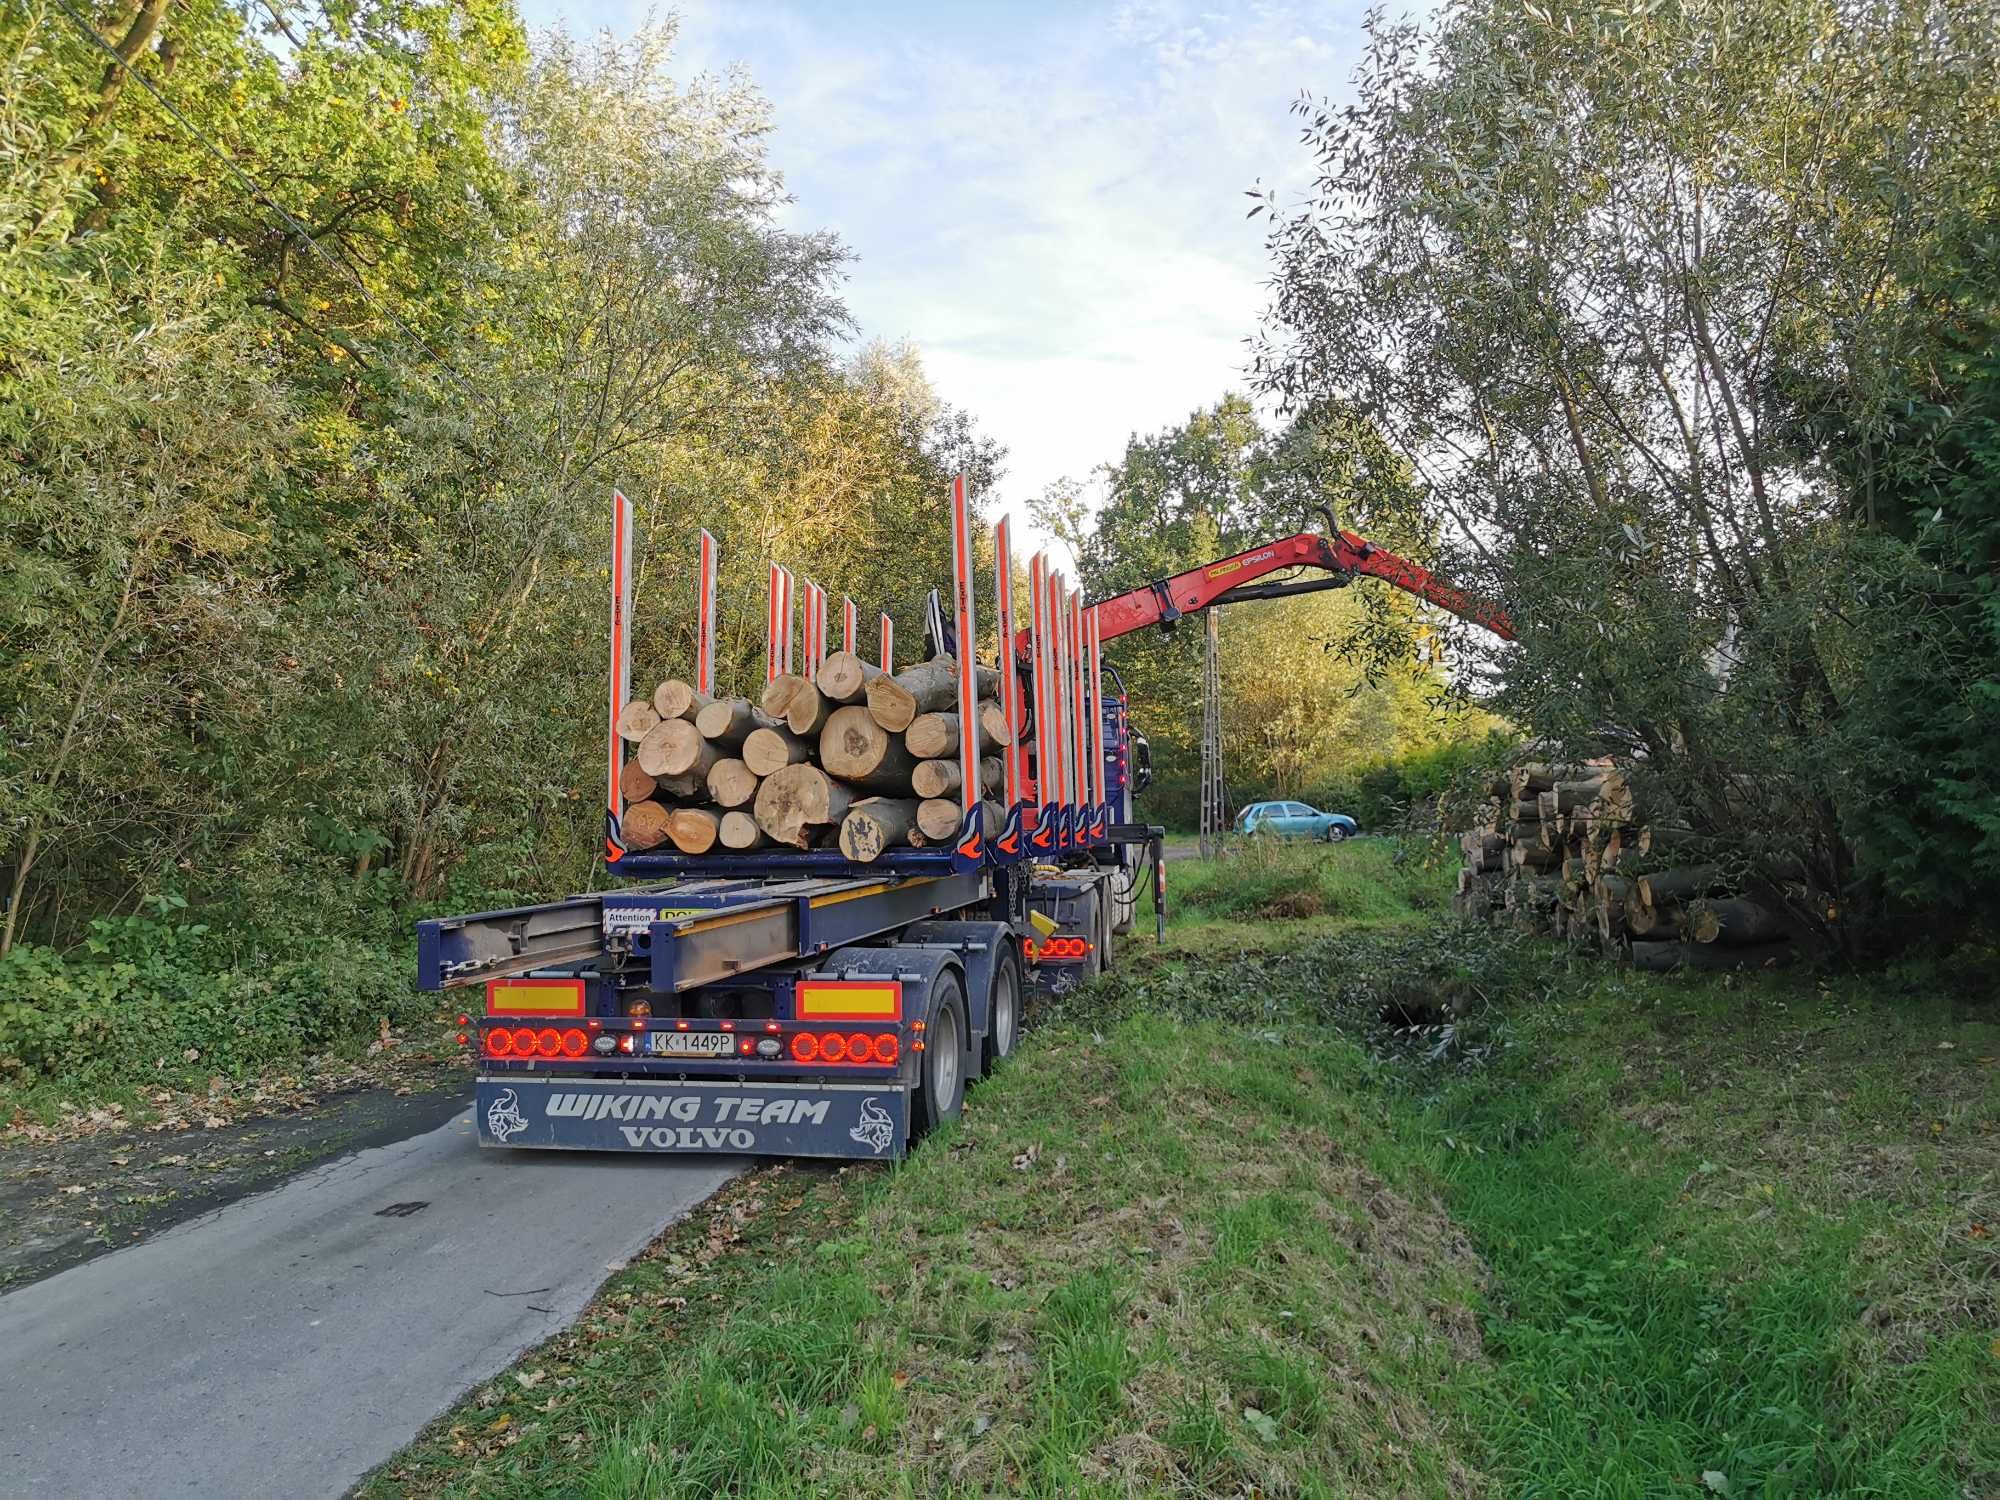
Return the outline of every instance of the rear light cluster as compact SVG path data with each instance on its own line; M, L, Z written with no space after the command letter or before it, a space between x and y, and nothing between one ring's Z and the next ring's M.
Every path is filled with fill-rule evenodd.
M584 1030L573 1027L562 1028L548 1027L496 1027L485 1032L484 1052L490 1058L514 1058L524 1060L549 1059L581 1059L590 1049L590 1039Z
M1024 956L1032 960L1082 959L1088 955L1093 945L1082 937L1050 937L1038 947L1031 938L1023 941Z
M791 1057L800 1064L822 1063L836 1065L893 1066L898 1062L901 1046L895 1033L852 1033L799 1031L790 1037Z

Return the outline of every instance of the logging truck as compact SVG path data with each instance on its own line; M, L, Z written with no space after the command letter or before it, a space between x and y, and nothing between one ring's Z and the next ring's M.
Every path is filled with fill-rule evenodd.
M843 650L827 650L827 596L807 584L802 663L793 662L793 577L772 565L765 680L755 700L714 693L715 539L701 535L696 671L636 697L631 685L631 505L614 495L604 872L617 886L551 903L418 923L420 986L479 993L457 1032L475 1058L477 1139L489 1147L891 1158L962 1108L965 1088L1015 1051L1027 993L1064 991L1108 967L1148 885L1157 936L1164 927L1163 830L1133 819L1146 761L1115 673L1106 692L1103 641L1225 603L1328 588L1371 575L1506 634L1505 620L1412 564L1334 527L1277 541L1090 605L1037 555L1019 609L1006 521L995 531L998 662L978 664L970 510L962 478L951 492L954 574L948 599L932 595L928 660L897 673L885 615L879 662L863 661L849 604ZM1303 567L1326 575L1260 584L1271 573Z

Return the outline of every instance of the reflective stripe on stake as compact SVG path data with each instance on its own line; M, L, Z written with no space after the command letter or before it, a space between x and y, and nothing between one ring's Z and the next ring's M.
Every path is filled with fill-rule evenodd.
M1014 649L1015 629L1012 590L1010 520L1004 516L995 528L996 577L996 628L999 645L1000 705L1010 733L1010 742L1002 751L1003 780L1001 794L1003 810L1010 810L1020 795L1023 782L1021 766L1019 683Z
M1067 626L1069 590L1063 574L1055 575L1051 603L1051 630L1054 643L1056 668L1052 680L1056 703L1057 761L1059 768L1059 801L1066 806L1077 802L1076 785L1077 761L1074 744L1074 707L1070 685L1072 674L1071 652Z
M1038 805L1049 803L1052 783L1050 766L1043 620L1046 564L1044 554L1038 551L1031 559L1029 571L1030 595L1029 637L1032 704L1035 728L1035 770Z
M888 613L884 612L880 617L880 669L886 674L893 674L893 646L894 630L893 621Z
M1072 655L1071 693L1074 708L1073 729L1077 771L1074 800L1081 805L1089 802L1092 782L1089 770L1087 708L1085 689L1086 671L1083 648L1081 588L1069 594L1068 638Z
M851 654L855 652L858 630L858 614L857 607L851 599L843 596L843 650Z
M776 563L768 563L767 568L767 681L773 680L780 674L782 657L779 645L780 619L780 599L782 591L782 571Z
M780 673L792 673L794 666L794 655L795 577L789 568L781 568L781 632Z
M1101 807L1106 797L1104 790L1104 638L1096 604L1092 604L1083 621L1090 632L1090 769L1094 790L1090 799Z
M959 702L962 807L970 811L980 801L979 752L976 718L976 645L973 585L974 578L968 488L964 474L954 477L952 491L954 595Z
M711 697L714 692L716 616L716 591L718 552L716 540L705 528L699 532L698 625L696 690Z
M619 492L613 491L610 583L609 704L606 858L613 861L623 855L621 780L625 749L616 723L630 695L630 631L632 576L631 555L633 520L632 504Z

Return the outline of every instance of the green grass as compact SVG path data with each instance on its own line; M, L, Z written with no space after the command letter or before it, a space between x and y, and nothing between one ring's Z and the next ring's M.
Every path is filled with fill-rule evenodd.
M1340 919L1186 921L1165 950L1128 942L1117 974L1043 1012L1015 1063L973 1093L965 1122L892 1171L784 1167L753 1175L615 1279L582 1323L448 1415L367 1487L386 1494L1033 1494L1962 1496L2000 1492L2000 1025L1936 978L1681 980L1630 974L1431 916L1425 877L1366 843L1172 871L1221 906L1280 866L1316 893L1377 881L1387 893Z
M1168 890L1170 921L1268 922L1328 918L1350 927L1373 927L1421 921L1447 908L1454 872L1392 841L1368 838L1336 845L1256 837L1234 841L1225 859L1176 861L1169 867Z

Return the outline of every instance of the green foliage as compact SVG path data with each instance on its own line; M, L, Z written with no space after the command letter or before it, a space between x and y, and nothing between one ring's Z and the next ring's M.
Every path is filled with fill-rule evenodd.
M112 69L48 0L0 10L0 937L0 955L20 945L8 1046L40 1070L113 1066L89 1044L90 1017L116 1011L233 1066L217 1017L303 1007L277 1051L372 1020L411 913L497 888L546 896L599 878L607 498L619 487L637 504L635 670L642 685L691 670L693 539L704 526L723 542L721 687L742 691L761 680L763 566L772 557L916 633L924 587L948 574L947 480L956 469L989 483L1000 451L930 389L915 351L872 346L848 359L837 282L846 253L829 234L786 227L766 103L740 75L676 84L671 23L621 43L546 35L531 54L510 0L239 6L217 0L129 8L105 27L133 70ZM106 911L129 911L164 892L180 894L212 929L149 968L126 933L115 960L75 949ZM324 257L300 243L137 80L150 82L303 223ZM345 974L349 1000L309 994Z
M1169 912L1178 920L1190 918L1268 919L1330 917L1361 926L1402 924L1443 909L1450 893L1451 871L1441 864L1428 864L1418 852L1381 839L1354 840L1337 846L1255 836L1233 841L1226 860L1176 862L1169 875Z
M1509 608L1522 645L1493 653L1507 717L1573 753L1615 748L1644 755L1644 799L1684 818L1724 857L1792 887L1794 914L1833 944L1862 949L1909 926L1876 922L1900 902L1971 911L1989 884L1994 783L1975 746L1991 741L1992 636L1969 628L1991 590L1992 216L2000 168L2000 35L1986 6L1850 7L1823 0L1721 0L1671 7L1473 2L1421 24L1375 20L1355 104L1305 100L1298 108L1319 181L1302 208L1266 200L1276 272L1273 317L1257 363L1263 387L1300 409L1343 400L1409 459L1446 574Z

